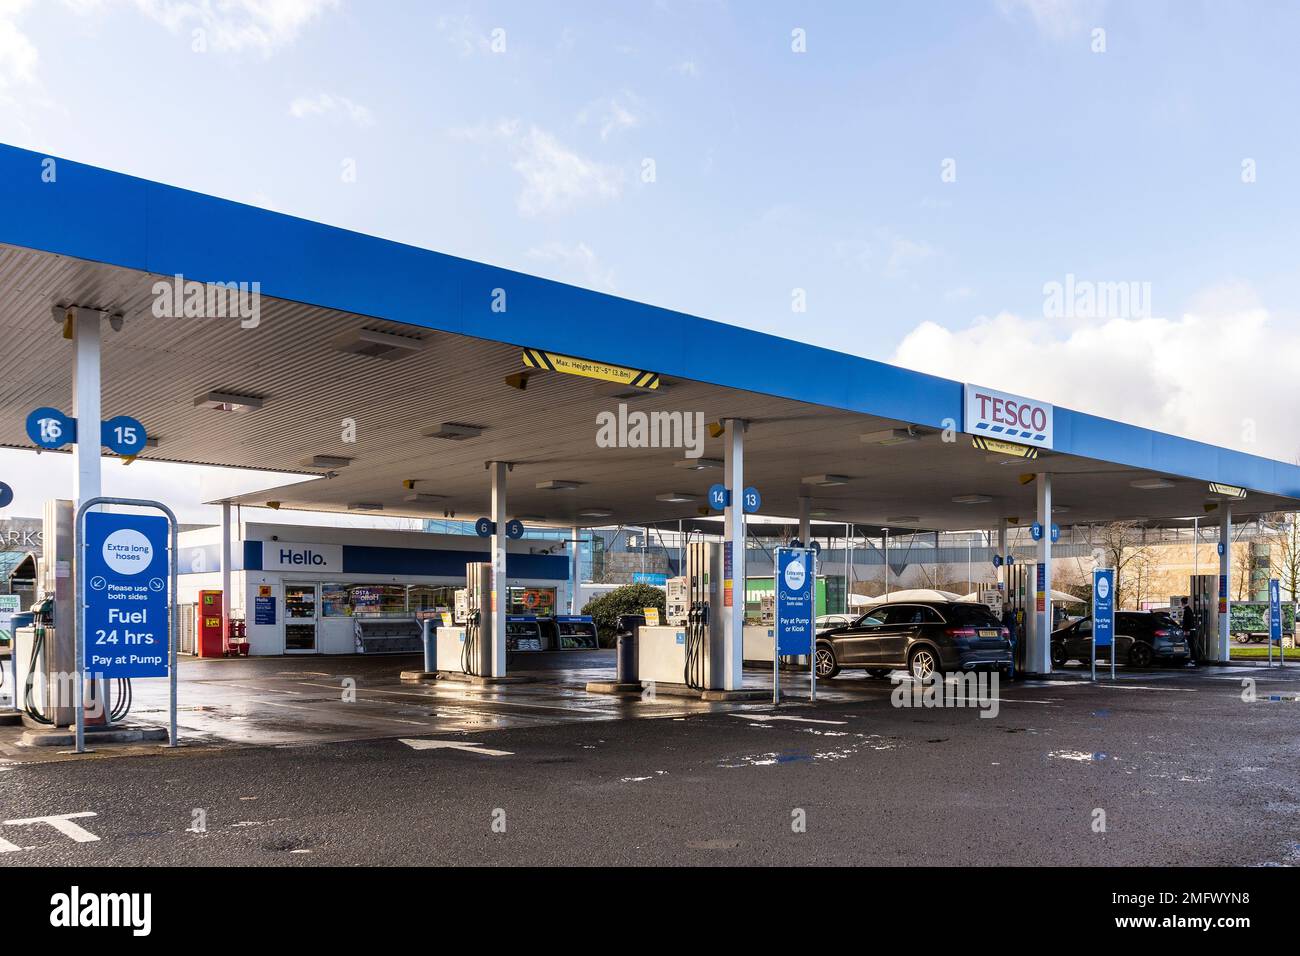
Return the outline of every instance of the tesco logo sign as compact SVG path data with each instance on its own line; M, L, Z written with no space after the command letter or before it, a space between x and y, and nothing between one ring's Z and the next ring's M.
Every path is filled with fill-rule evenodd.
M965 419L964 432L1007 440L1022 444L1049 449L1053 447L1053 405L1025 397L967 384L965 388Z

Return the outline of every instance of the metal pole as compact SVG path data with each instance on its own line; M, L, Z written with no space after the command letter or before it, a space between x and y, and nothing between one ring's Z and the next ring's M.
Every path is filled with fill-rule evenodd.
M816 605L817 555L810 547L807 553L809 566L812 577L812 598L810 602L810 612L812 619L812 626L810 634L810 701L815 703L816 697Z
M888 599L890 592L890 570L888 558L889 546L889 528L883 528L883 549L884 579L885 589L884 596Z

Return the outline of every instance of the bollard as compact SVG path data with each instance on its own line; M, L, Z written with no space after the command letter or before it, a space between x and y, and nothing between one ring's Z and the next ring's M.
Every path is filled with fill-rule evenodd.
M437 670L437 625L435 619L428 618L422 621L422 635L424 662L424 672L434 674Z
M644 615L623 615L618 618L616 631L617 643L617 674L616 679L619 684L635 684L639 682L638 671L637 644L639 628L645 625Z

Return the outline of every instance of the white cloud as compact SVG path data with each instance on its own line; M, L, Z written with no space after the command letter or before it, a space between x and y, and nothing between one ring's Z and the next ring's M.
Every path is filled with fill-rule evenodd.
M504 141L513 157L512 168L524 181L517 199L518 212L525 217L561 212L586 202L614 199L622 195L623 173L616 167L589 159L565 147L551 133L531 125L526 131L517 119L502 119L494 123L450 130L452 139L470 142Z
M605 142L614 133L635 128L640 125L640 117L632 110L638 99L632 94L625 92L621 97L607 97L597 101L580 111L576 119L579 125L585 125L590 122L598 122L600 126L600 139Z
M294 99L290 105L289 111L292 116L300 119L312 116L322 116L337 112L359 126L365 127L373 125L373 117L369 109L347 98L322 92L315 96L301 96Z
M63 0L66 6L81 14L95 13L122 6L130 6L175 34L200 29L205 31L208 48L215 51L236 53L251 51L267 56L295 41L302 29L327 11L338 7L340 0Z
M677 64L673 69L682 76L697 77L700 71L698 66L693 60L685 60Z
M582 241L570 244L554 241L529 249L526 255L532 260L557 266L559 270L552 270L555 277L565 281L574 281L584 286L606 292L614 292L616 288L613 271L603 266L594 251Z
M890 242L890 251L885 267L885 275L892 277L900 276L922 262L936 255L936 249L929 243L923 240L914 240L896 235Z
M473 18L467 15L450 16L445 14L436 21L436 28L459 53L463 57L467 57L478 51L487 52L490 48L489 39L477 25Z
M0 91L17 84L29 84L35 81L35 71L39 56L37 48L19 26L19 18L30 6L30 0L0 0Z
M1089 25L1094 25L1104 6L1103 0L998 0L998 8L1004 16L1014 19L1021 13L1027 14L1041 33L1054 39L1062 39Z
M1218 286L1199 297L1181 318L1110 319L1080 326L1042 318L1026 318L1004 312L955 332L928 321L917 326L900 344L892 360L906 367L1044 399L1067 407L1290 462L1300 454L1300 436L1294 426L1295 369L1300 366L1300 330L1272 315L1242 286ZM1248 382L1250 387L1228 387L1230 381Z

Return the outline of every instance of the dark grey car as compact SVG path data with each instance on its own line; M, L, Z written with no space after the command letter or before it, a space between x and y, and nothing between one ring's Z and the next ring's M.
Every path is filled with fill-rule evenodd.
M1012 665L1012 651L1008 631L985 605L965 602L921 601L877 605L848 625L828 629L818 633L815 658L818 678L833 677L845 668L866 669L873 677L884 678L894 669L906 668L914 678L925 679L934 671L1009 670Z

